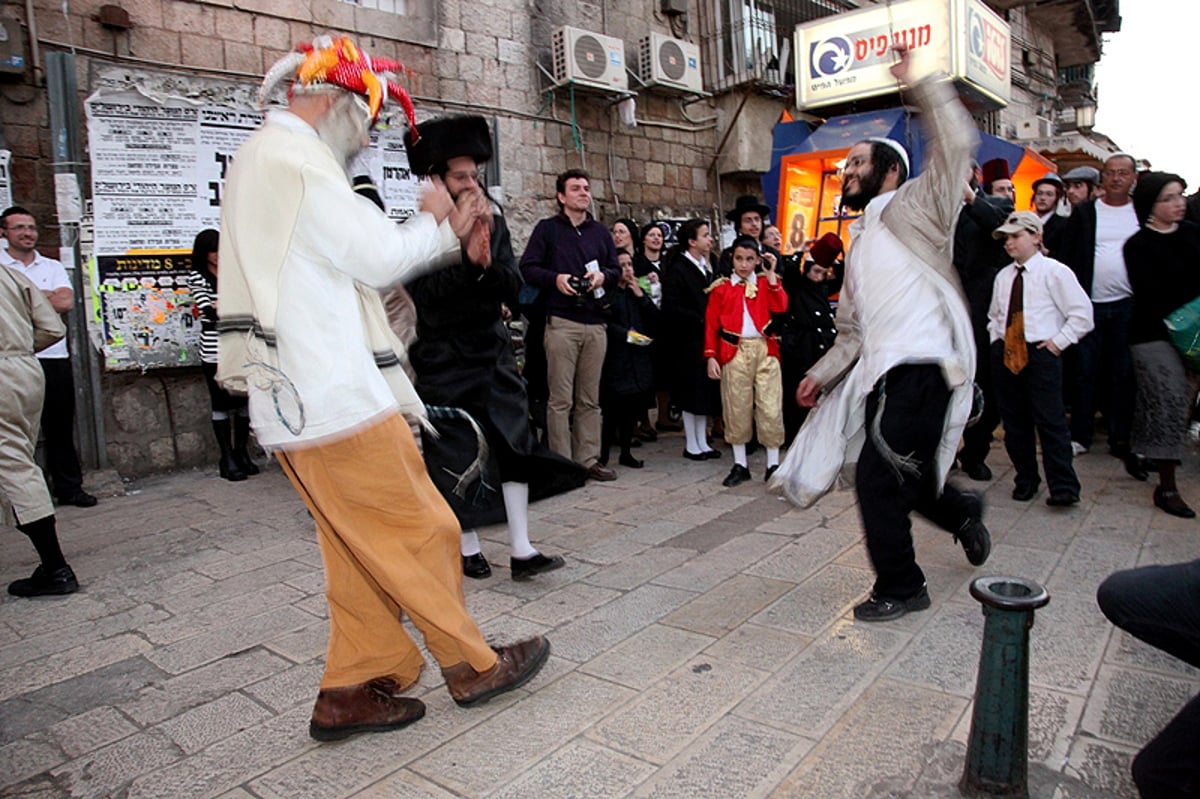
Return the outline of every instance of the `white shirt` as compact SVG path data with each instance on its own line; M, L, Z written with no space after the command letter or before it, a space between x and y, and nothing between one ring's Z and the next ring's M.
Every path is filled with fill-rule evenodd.
M763 336L755 324L749 311L748 305L743 297L743 318L742 329L740 334L741 338L760 338ZM746 283L757 286L757 274L751 273L750 277L744 280L736 274L732 275L731 280L731 284L736 285Z
M683 254L690 262L694 264L701 273L706 277L711 277L711 270L709 267L706 259L701 259L697 260L689 251L685 250Z
M928 268L880 220L881 212L896 195L890 191L871 200L861 217L852 224L846 279L851 281L855 299L855 311L862 333L861 357L871 378L867 388L894 366L906 363L927 363L940 364L962 360L953 345L952 323Z
M1026 341L1031 343L1050 341L1062 351L1076 343L1093 328L1092 303L1071 270L1060 262L1037 253L1024 264L1023 287L1023 321ZM1001 270L994 281L992 299L988 314L989 339L993 342L1004 339L1013 282L1017 274L1017 264L1013 263Z
M35 251L34 261L27 265L11 256L5 248L0 253L0 263L26 276L38 288L44 291L54 291L61 288L71 288L71 283L66 271L59 261L45 257ZM37 357L49 359L64 359L70 357L65 336L62 340L37 353Z
M1096 237L1094 261L1094 274L1090 299L1096 303L1112 302L1132 297L1132 289L1129 281L1123 254L1124 243L1140 229L1132 201L1120 206L1107 205L1102 199L1095 202L1096 216Z

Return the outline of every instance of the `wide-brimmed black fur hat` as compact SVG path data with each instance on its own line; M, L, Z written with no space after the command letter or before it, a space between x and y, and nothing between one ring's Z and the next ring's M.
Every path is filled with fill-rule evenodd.
M404 139L411 168L416 175L425 176L435 172L439 165L443 165L451 159L459 157L471 157L478 164L490 161L493 155L492 140L487 122L482 116L449 116L429 120L419 124L420 139L413 143L411 129L406 132Z

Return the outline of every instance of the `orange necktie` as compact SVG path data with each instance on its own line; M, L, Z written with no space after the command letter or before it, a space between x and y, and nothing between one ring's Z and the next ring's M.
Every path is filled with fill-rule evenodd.
M1019 374L1028 363L1028 351L1025 335L1023 308L1023 277L1024 267L1016 266L1017 274L1013 280L1006 320L1006 327L1004 343L1004 365L1014 374Z

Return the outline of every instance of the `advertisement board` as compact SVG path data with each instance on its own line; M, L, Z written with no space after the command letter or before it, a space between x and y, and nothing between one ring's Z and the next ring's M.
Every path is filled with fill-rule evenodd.
M1009 26L979 0L905 0L822 18L796 27L794 44L797 106L802 109L818 108L896 92L899 88L889 69L895 58L891 52L893 45L907 46L912 54L914 75L941 71L966 86L981 105L1002 106L1009 102Z

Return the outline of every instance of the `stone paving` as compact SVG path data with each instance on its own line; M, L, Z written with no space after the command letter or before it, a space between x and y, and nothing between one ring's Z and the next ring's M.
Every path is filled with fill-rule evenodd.
M1097 452L1077 459L1085 501L1066 511L1010 500L1011 472L1003 467L986 487L994 549L989 563L974 570L946 534L916 522L918 556L928 575L934 607L889 624L855 624L849 611L872 581L852 491L835 492L807 511L764 493L761 454L750 461L756 480L732 490L720 486L730 458L697 464L680 458L681 438L667 437L640 450L647 468L533 505L534 543L567 556L568 567L523 584L509 580L503 528L482 531L495 576L467 583L468 604L489 638L502 642L545 632L554 650L544 671L523 689L469 711L452 704L432 659L415 691L428 705L427 718L405 730L319 745L306 736L325 646L326 612L320 559L307 513L277 467L238 485L198 471L142 481L91 510L60 509L63 544L85 588L67 599L0 599L0 797L288 798L609 797L954 797L964 758L983 618L967 587L980 574L1010 574L1044 582L1052 596L1031 631L1030 775L1032 796L1059 799L1135 796L1127 772L1132 755L1200 686L1200 673L1112 629L1094 603L1095 586L1116 568L1195 558L1200 550L1200 522L1174 519L1151 507L1151 486L1128 479L1117 460ZM6 527L0 534L3 580L27 575L35 563L25 537ZM1200 504L1197 462L1184 465L1183 495ZM999 448L990 460L1007 466Z

